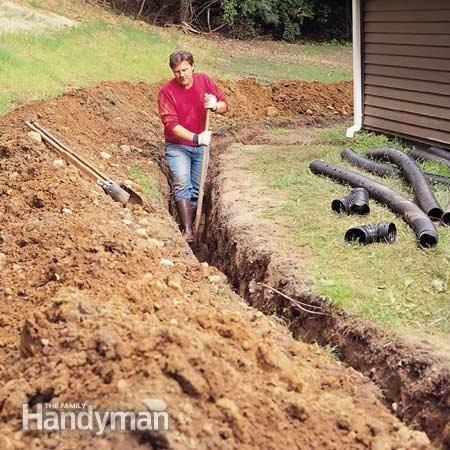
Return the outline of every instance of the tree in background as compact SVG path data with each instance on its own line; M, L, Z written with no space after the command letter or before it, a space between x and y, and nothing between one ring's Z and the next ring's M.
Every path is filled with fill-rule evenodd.
M154 24L180 24L187 31L201 33L220 32L236 38L252 38L263 35L294 42L304 36L319 39L349 39L351 27L351 7L350 0L110 0L112 8L148 21Z
M223 20L228 26L232 35L238 37L255 36L259 34L269 34L276 38L291 41L296 40L301 34L302 25L305 18L309 18L313 17L312 0L222 0L221 5L223 12Z

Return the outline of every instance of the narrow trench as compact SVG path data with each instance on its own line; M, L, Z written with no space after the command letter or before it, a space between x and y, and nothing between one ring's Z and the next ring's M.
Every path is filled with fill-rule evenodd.
M319 298L304 292L303 284L287 267L280 267L278 260L274 260L270 251L256 244L252 246L242 245L234 230L227 226L227 216L221 207L221 190L217 180L220 169L214 160L205 189L204 210L207 221L201 225L202 242L191 247L193 252L198 259L216 267L225 274L234 290L250 305L268 315L275 315L283 319L295 339L335 348L340 360L373 381L382 391L384 401L394 414L411 427L425 432L435 444L445 449L450 449L449 414L448 406L450 381L448 361L431 356L428 349L422 349L414 345L395 340L385 334L380 327L362 320L349 317L344 311L325 303ZM265 283L293 298L321 308L327 313L323 316L309 315L300 312L288 301L280 295L262 288L260 283ZM230 139L221 141L219 155L230 143ZM169 210L173 215L174 209L168 200Z

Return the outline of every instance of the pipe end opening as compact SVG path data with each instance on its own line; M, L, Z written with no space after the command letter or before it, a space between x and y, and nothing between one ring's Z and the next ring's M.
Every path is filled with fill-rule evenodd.
M345 212L346 210L346 208L343 202L339 199L336 199L332 201L331 207L333 211L339 214Z
M431 234L425 232L420 235L419 240L421 246L425 248L429 248L433 247L437 245L437 237Z
M365 245L367 244L367 242L366 237L367 239L366 233L362 230L358 228L351 228L345 233L344 240L349 243L357 243Z
M440 220L443 215L443 210L440 208L433 208L429 211L428 212L428 217L433 220Z
M450 226L450 211L446 212L442 215L441 220L442 225L447 227Z

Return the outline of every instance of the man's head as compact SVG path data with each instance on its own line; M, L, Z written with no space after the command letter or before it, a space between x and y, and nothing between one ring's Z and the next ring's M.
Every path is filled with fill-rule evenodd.
M171 54L169 58L169 64L172 71L178 84L186 88L191 88L193 81L194 59L192 53L185 51L178 51Z

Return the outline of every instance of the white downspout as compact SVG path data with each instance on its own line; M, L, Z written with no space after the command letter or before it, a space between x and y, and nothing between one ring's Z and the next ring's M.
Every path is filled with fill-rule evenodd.
M352 38L353 44L353 80L354 114L354 125L346 130L346 137L351 138L362 128L362 95L361 50L361 0L352 0L352 18L353 28L352 26L353 34Z

